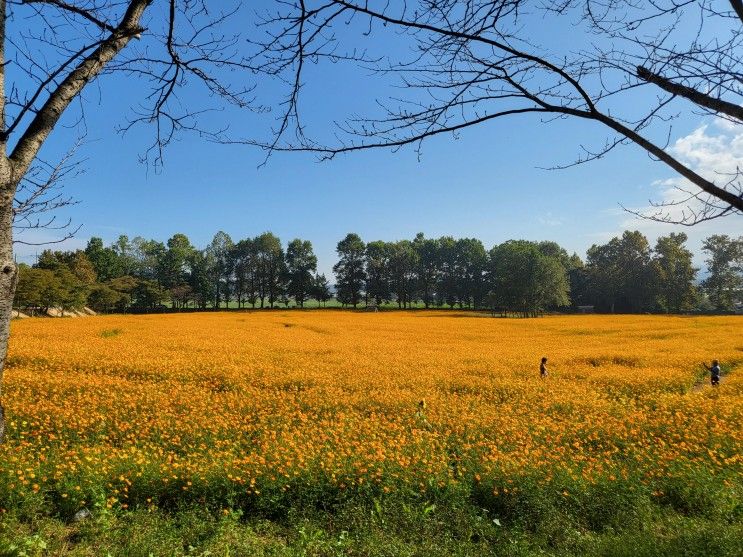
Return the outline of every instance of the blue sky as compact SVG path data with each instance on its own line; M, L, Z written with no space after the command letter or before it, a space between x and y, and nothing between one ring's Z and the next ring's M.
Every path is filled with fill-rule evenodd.
M531 117L505 119L463 131L457 138L442 135L425 143L420 161L413 149L357 153L322 162L307 154L275 154L265 166L259 167L265 154L251 147L219 145L185 134L166 151L165 165L156 172L137 160L151 138L151 130L140 128L123 136L115 131L142 96L142 84L121 75L101 78L98 88L86 95L86 137L78 155L85 159L85 173L64 185L68 193L81 202L61 215L82 226L76 238L62 245L68 249L83 246L92 235L110 242L121 234L166 240L176 232L185 233L197 247L205 246L217 230L224 230L236 240L270 230L286 242L296 237L312 240L322 271L329 273L335 259L334 246L347 232L358 232L364 240L412 238L418 231L430 236L478 237L488 247L509 239L554 240L582 256L591 244L605 241L627 228L640 229L653 238L680 229L636 220L619 207L645 207L649 198L659 199L675 174L633 146L618 149L604 160L558 172L539 169L575 159L581 143L600 145L607 136L596 124L566 120L546 125ZM302 106L313 124L324 130L349 111L368 106L375 96L390 95L389 83L384 78L335 66L311 70ZM688 159L699 149L710 155L694 163L703 166L716 156L743 156L741 130L733 130L697 115L676 122L671 142L679 141ZM215 115L216 120L228 118L234 135L265 134L273 117L232 111ZM698 250L701 238L711 233L740 234L740 217L683 230L691 236L690 247ZM50 159L71 146L78 135L75 129L58 128L43 151ZM16 246L19 259L29 261L44 247ZM30 233L24 238L31 241L54 239L53 231ZM199 91L189 91L182 100L197 105L204 99ZM277 98L275 84L264 89L265 98Z

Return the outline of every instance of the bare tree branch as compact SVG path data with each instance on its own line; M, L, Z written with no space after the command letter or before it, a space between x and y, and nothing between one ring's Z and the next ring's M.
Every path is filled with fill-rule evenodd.
M280 11L264 16L265 40L258 43L257 66L286 85L288 91L271 140L243 139L268 151L299 151L319 153L321 159L361 150L415 145L418 152L426 139L515 114L542 113L542 123L571 117L600 124L612 134L600 149L581 146L585 154L572 163L552 168L564 168L600 159L619 146L633 143L695 185L703 195L688 198L689 203L705 204L706 209L691 208L689 222L714 215L743 214L739 172L725 184L683 160L669 146L672 135L671 122L679 116L680 99L690 100L693 107L740 124L743 112L735 101L742 98L743 70L738 53L743 46L743 35L736 12L719 7L714 0L654 0L648 4L625 0L568 0L546 4L530 0L302 0L279 1ZM380 113L369 112L339 120L333 140L315 138L299 120L299 99L302 88L298 72L307 64L346 62L375 73L400 79L396 89L407 94L378 98L375 104ZM562 25L572 35L585 34L584 47L552 48L541 44L539 12L548 14L551 27ZM382 50L389 30L396 46L372 62L362 61L358 45L377 34L376 46ZM724 33L707 22L714 17L724 22ZM404 56L397 41L404 41L412 54ZM648 100L649 85L661 89ZM698 9L699 21L687 14ZM660 131L666 143L657 141Z
M19 177L24 175L45 140L49 135L64 111L85 86L102 71L106 64L112 60L116 54L124 48L131 39L142 32L139 22L145 9L149 5L149 0L137 0L130 3L121 21L114 31L66 77L52 93L37 113L18 141L10 156L14 172Z
M90 10L83 9L63 1L59 0L22 0L22 4L37 4L42 3L55 6L62 10L75 14L93 23L102 29L112 33L116 33L116 28L112 26L104 21L99 19L93 15Z
M58 221L56 213L77 203L74 199L64 194L63 186L65 181L76 178L83 173L84 160L76 159L76 154L83 142L80 138L67 153L55 164L50 164L37 158L24 176L16 190L13 207L13 227L15 232L14 243L29 245L41 245L48 242L32 243L17 237L25 231L42 229L49 230L66 230L63 240L72 238L80 228L71 229L72 220Z
M742 24L743 22L743 1L741 0L730 0L730 3L741 22Z
M708 95L690 87L674 83L658 74L652 72L642 66L638 66L637 71L637 75L643 80L655 84L671 94L680 96L685 98L700 106L707 108L714 112L722 113L738 120L743 124L743 107Z

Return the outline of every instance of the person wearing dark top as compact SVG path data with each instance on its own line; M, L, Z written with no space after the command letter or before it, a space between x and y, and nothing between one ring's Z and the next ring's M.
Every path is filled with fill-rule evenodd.
M703 366L710 372L711 386L719 386L721 372L718 360L712 360L712 366L710 367L703 363Z
M548 361L546 357L541 358L540 369L540 377L542 378L546 378L547 376L547 361Z

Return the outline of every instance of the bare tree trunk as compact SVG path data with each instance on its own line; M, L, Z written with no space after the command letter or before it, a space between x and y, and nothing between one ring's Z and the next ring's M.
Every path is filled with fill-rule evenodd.
M17 279L17 270L13 257L12 227L13 213L12 206L15 189L7 158L3 153L0 165L0 215L0 443L4 441L5 427L4 411L2 391L4 368L7 351L12 307Z
M118 27L111 29L110 35L92 52L85 57L53 90L44 104L38 109L25 131L19 137L10 156L7 152L7 128L5 120L5 58L4 54L6 13L6 0L0 0L0 442L4 441L5 427L4 408L2 404L2 385L5 360L7 353L11 313L17 278L17 269L13 256L13 203L19 181L28 170L42 145L59 120L62 114L73 100L133 38L143 32L138 23L150 0L131 0Z
M17 270L13 256L12 224L13 220L13 201L17 184L13 172L13 168L7 156L6 143L4 139L0 144L0 444L5 440L5 413L2 389L3 384L4 368L8 345L10 322L17 278ZM5 125L5 63L4 52L6 1L0 0L0 130L4 138Z

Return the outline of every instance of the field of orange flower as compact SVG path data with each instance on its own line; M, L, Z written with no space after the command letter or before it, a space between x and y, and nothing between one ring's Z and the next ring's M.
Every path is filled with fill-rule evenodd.
M298 505L328 506L351 499L378 501L391 496L427 502L462 496L502 520L527 525L540 524L556 512L572 517L581 528L600 529L639 520L657 507L736 522L743 513L743 367L742 319L734 317L574 316L521 320L448 312L356 313L337 311L286 311L26 320L14 323L4 392L8 418L8 442L0 448L0 513L36 500L54 516L69 517L80 509L168 509L190 504L271 516ZM700 362L719 358L726 374L719 389L710 388ZM538 367L541 356L549 357L549 377L540 380Z

